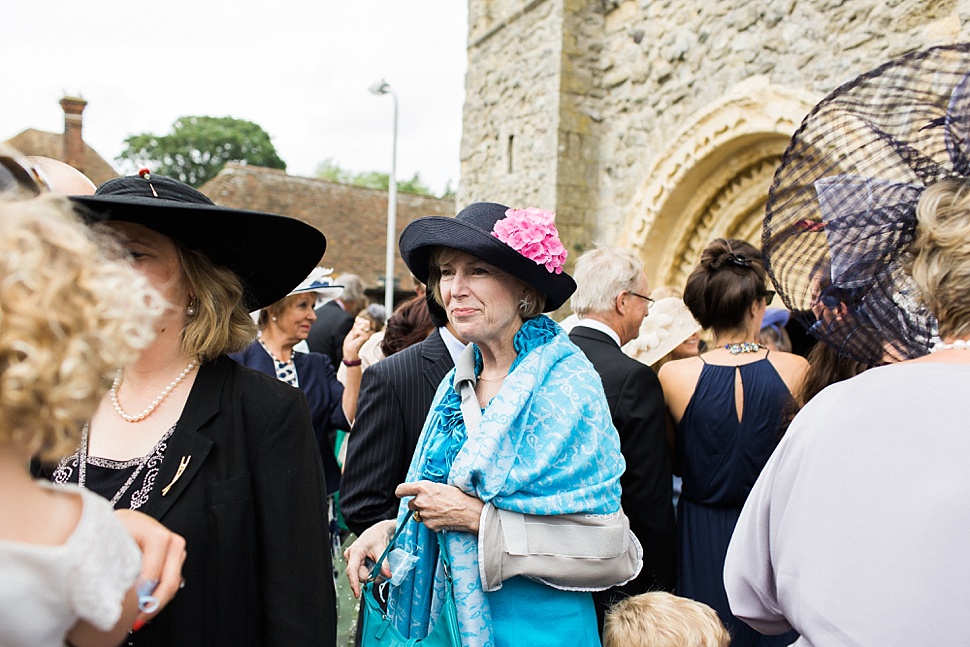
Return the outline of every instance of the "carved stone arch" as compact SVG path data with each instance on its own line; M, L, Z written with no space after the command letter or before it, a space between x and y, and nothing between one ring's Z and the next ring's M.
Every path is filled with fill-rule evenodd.
M719 237L742 238L759 247L767 193L774 173L795 129L815 103L808 95L769 86L765 77L754 77L737 86L732 93L696 114L687 125L655 159L645 176L647 180L632 204L627 216L628 230L627 243L638 250L646 265L651 284L682 288L687 276L696 264L704 247L713 239Z

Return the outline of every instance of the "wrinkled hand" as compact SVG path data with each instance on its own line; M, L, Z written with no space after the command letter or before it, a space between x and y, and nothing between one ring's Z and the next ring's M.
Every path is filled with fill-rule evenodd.
M484 504L480 499L466 494L455 486L423 480L410 483L403 483L396 488L395 495L401 498L413 497L408 503L408 508L416 512L415 518L431 530L437 532L442 530L461 531L475 534L479 532L480 517Z
M142 552L142 567L139 582L147 580L159 582L152 594L159 602L158 608L152 613L138 613L133 626L139 627L159 613L174 597L182 585L182 566L186 557L185 540L148 515L128 509L115 510L116 516L125 526Z
M393 520L387 520L375 524L363 532L344 552L344 557L347 563L346 574L354 594L355 598L360 598L361 583L367 580L373 567L365 563L368 558L374 562L382 555L395 531L397 523ZM390 580L391 574L386 560L381 569L381 576Z
M359 358L359 352L364 343L373 335L372 324L369 320L361 317L357 317L354 322L353 326L344 339L342 347L344 359L355 360Z

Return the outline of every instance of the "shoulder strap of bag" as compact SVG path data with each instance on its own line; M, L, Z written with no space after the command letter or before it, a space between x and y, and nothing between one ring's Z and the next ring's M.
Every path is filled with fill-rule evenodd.
M467 432L473 434L482 419L482 415L474 389L476 384L474 346L469 342L458 358L454 380L454 386L461 398L461 409Z
M443 531L436 533L439 547L439 552L442 562L445 574L448 581L451 582L452 577L450 559Z

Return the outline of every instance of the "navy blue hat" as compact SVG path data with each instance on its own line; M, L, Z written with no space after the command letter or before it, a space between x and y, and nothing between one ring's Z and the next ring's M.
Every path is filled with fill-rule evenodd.
M171 238L187 249L201 251L215 264L225 267L237 275L243 284L248 310L254 311L272 304L284 297L304 280L321 259L326 249L326 238L319 230L299 220L279 215L217 206L204 194L178 180L145 172L141 175L116 178L103 183L92 196L71 196L71 200L85 207L80 213L88 222L121 221L139 224Z
M481 202L469 205L454 217L432 216L420 218L408 224L400 238L399 245L402 257L411 272L423 283L428 283L430 271L430 256L434 247L443 246L468 253L516 277L536 289L546 297L544 312L553 311L563 305L576 289L576 282L560 268L565 253L551 219L552 214L535 210L513 210L501 204ZM550 261L533 260L496 236L496 224L509 218L525 218L549 218L542 225L548 234L547 241L562 251ZM503 225L499 225L499 231L503 231Z

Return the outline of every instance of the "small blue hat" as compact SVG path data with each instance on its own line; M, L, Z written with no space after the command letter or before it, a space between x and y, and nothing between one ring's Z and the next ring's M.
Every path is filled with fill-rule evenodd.
M770 327L780 328L786 326L790 317L790 311L783 308L766 308L764 316L761 323L760 329L764 329Z

